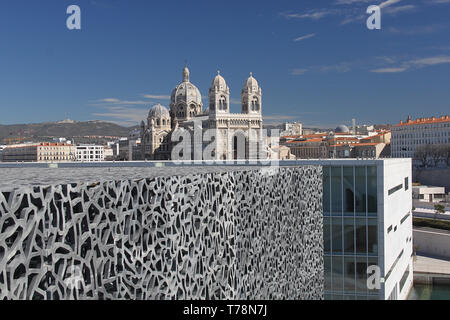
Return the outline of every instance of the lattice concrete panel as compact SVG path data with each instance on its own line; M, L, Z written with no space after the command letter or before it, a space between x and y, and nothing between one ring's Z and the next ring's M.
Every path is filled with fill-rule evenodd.
M305 166L292 168L282 168L275 172L268 169L198 174L127 181L113 181L90 184L59 185L47 187L35 187L0 193L0 299L323 299L322 170L320 166Z

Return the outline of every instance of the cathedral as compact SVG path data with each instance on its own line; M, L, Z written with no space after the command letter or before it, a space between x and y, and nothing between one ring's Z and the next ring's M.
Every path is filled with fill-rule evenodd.
M170 100L170 110L158 103L151 108L148 115L147 122L141 121L141 142L142 158L147 160L220 160L255 159L266 159L267 155L263 133L262 108L262 91L252 73L245 82L241 94L241 113L230 113L230 91L225 80L218 71L209 90L209 106L204 110L200 91L190 80L190 70L185 66L182 72L182 82L173 89Z

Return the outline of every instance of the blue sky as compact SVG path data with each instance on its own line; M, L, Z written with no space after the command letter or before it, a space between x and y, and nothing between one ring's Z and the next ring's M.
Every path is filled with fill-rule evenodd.
M0 5L0 124L46 122L70 118L76 120L105 120L131 126L143 119L151 106L158 102L168 106L170 92L181 80L181 71L187 59L191 72L191 81L200 88L206 108L209 85L219 68L231 90L232 112L240 112L240 91L250 71L263 88L263 112L266 122L301 121L307 126L331 127L341 123L351 124L351 118L356 118L358 123L396 123L407 116L416 117L450 114L450 0L411 0L247 1L195 1L91 0L77 1L49 0L41 1L3 0ZM76 3L81 9L81 30L67 30L66 25L66 7ZM366 8L373 3L382 7L381 30L368 30Z

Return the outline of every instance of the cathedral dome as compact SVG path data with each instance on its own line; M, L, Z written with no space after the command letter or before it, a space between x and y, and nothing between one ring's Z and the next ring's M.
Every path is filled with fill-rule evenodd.
M245 87L250 88L256 88L256 90L259 86L257 81L252 75L252 73L250 73L250 75L246 82Z
M202 105L202 98L199 89L194 85L190 81L190 70L185 66L182 72L182 77L183 81L177 86L173 89L171 96L171 105L177 105L181 102L186 105L188 105L192 102L197 103L195 104Z
M170 114L168 109L160 104L156 104L150 109L148 117L151 118L163 118L170 117Z
M228 87L227 86L225 79L220 75L220 71L218 71L218 73L215 78L214 78L211 86L212 88L216 87L220 90L224 90Z
M349 131L350 131L348 127L344 125L339 125L337 128L336 126L335 133L349 133Z

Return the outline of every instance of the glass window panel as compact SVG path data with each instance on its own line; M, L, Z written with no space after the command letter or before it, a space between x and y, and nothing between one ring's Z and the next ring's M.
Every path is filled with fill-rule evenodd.
M366 168L364 167L357 167L359 166L355 167L355 207L356 215L366 215Z
M324 259L324 290L332 291L331 282L331 271L332 273L331 266L331 256L325 256Z
M356 218L355 224L356 240L356 253L359 254L366 254L367 252L366 230L366 218Z
M324 217L323 221L324 225L323 226L324 234L323 239L324 237L324 252L328 253L329 252L331 251L331 237L330 218L328 217Z
M376 254L378 253L377 234L377 219L368 219L368 253L371 254Z
M342 253L342 218L332 218L332 239L331 243L332 247L332 252L335 253Z
M342 213L342 184L341 171L341 167L331 167L331 196L332 200L331 204L332 206L332 214L335 215L341 215Z
M333 291L342 291L343 289L343 257L333 256L332 259L332 283Z
M356 257L356 288L357 292L364 293L367 291L367 258L365 257Z
M354 186L353 171L353 167L343 167L343 195L344 199L343 203L344 207L344 214L347 215L353 215L354 213Z
M369 167L367 167L367 178L368 200L368 210L369 214L376 214L377 212L377 168L373 166Z
M344 260L344 272L345 270L344 279L344 288L346 292L354 292L355 290L355 258L354 256L352 257L345 257Z
M324 215L329 215L330 211L330 167L323 167L323 209Z
M354 235L355 230L354 223L354 218L344 218L344 251L346 254L351 253L349 254L354 254L355 248L354 239L355 233Z

